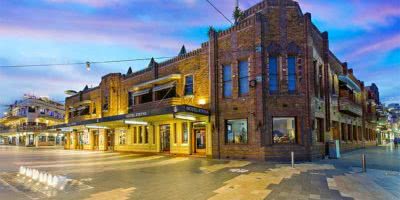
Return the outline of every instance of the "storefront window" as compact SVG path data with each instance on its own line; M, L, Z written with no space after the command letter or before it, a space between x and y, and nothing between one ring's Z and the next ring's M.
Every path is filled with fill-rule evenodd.
M274 117L273 120L273 132L272 130L273 138L273 142L277 144L282 143L282 144L291 143L295 143L296 141L296 135L295 118L293 117Z
M225 133L226 143L231 144L245 144L248 142L247 119L239 119L235 120L227 120L226 123L226 128Z
M82 143L87 145L88 143L89 145L89 133L90 132L86 131L82 133Z
M183 122L182 125L182 143L188 143L188 137L189 129L188 131L189 125L188 127L188 122Z
M124 130L120 130L119 137L119 144L122 145L126 144L126 131Z

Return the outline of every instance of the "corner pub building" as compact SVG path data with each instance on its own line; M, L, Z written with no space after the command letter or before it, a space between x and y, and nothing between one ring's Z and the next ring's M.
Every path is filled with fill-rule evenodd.
M107 150L141 152L168 152L172 154L198 154L214 158L254 159L259 160L289 160L291 150L295 152L296 160L308 160L319 159L327 154L330 147L327 141L338 140L341 152L375 144L375 131L376 123L370 115L376 115L372 108L367 110L368 95L363 82L357 79L345 62L341 62L329 49L328 32L320 32L312 22L310 13L303 14L297 2L290 0L265 0L244 11L236 24L225 31L209 30L209 41L203 43L199 49L187 53L184 47L177 57L158 63L152 59L147 68L133 73L129 68L128 74L112 73L103 77L99 86L85 89L66 99L66 124L52 127L67 133L65 149Z

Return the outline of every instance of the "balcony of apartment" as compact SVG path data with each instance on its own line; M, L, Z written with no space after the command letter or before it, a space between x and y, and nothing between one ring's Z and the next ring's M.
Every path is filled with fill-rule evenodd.
M357 99L358 99L361 91L360 87L350 78L347 76L339 76L339 100L338 98L339 106L339 111L343 113L358 117L362 116L362 106Z
M68 115L68 120L69 122L73 122L82 121L94 118L96 118L96 113L94 109L91 113L90 110L90 105L91 101L86 100L86 101L79 102L70 107Z
M16 132L36 132L46 130L47 126L47 124L43 123L29 122L27 123L23 123L22 125L18 125L16 128Z
M177 87L177 80L181 79L181 74L174 74L157 79L134 86L130 91L129 100L129 112L139 112L148 110L156 108L160 109L173 106L182 104L182 98L178 96Z
M17 130L15 127L1 127L0 130L0 134L14 133L18 131Z

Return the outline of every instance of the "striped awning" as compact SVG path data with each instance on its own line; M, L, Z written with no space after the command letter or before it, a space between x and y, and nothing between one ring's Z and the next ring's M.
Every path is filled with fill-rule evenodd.
M132 96L138 96L146 94L150 92L150 89L146 89L142 90L132 93Z
M157 86L153 88L153 92L159 91L162 90L171 88L175 86L176 86L176 82L174 81L172 82L171 82L161 85Z

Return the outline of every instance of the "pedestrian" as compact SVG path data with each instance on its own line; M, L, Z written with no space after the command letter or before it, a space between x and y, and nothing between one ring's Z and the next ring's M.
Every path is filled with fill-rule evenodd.
M394 137L394 144L396 150L398 147L399 138L398 140L397 136L395 139Z

